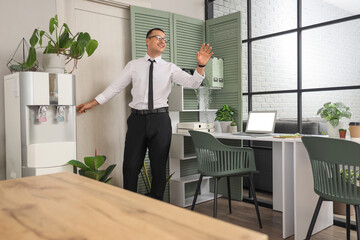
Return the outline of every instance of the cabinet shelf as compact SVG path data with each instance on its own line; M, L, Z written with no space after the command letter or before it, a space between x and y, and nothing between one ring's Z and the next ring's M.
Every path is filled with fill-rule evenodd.
M200 174L196 173L198 171L192 171L193 174L181 177L181 171L183 164L189 164L184 160L195 160L197 156L194 152L195 150L191 139L187 136L179 134L173 134L172 136L170 156L169 167L169 171L174 173L173 177L170 180L170 203L181 207L185 207L192 204L193 197L188 197L185 192L187 191L186 186L196 187L197 181L199 180ZM197 199L197 203L207 201L213 199L213 195L210 191L210 179L213 177L204 176L200 187L200 194ZM195 164L191 162L192 166Z
M195 159L197 157L195 153L190 153L192 154L184 154L184 158L183 158L179 160L184 160Z
M172 179L172 180L180 182L185 184L186 183L194 182L199 180L200 174L196 174L187 176L183 177L177 178ZM206 176L204 176L203 179L204 180L210 179L212 177Z

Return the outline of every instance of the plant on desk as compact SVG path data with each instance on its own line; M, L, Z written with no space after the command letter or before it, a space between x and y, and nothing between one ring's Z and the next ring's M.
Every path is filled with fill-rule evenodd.
M346 137L346 134L347 130L345 129L339 129L339 137L343 139L347 138Z
M346 118L350 119L351 115L350 111L349 110L350 108L345 106L344 103L340 102L330 103L332 102L328 102L324 104L322 108L321 108L317 111L317 115L320 115L327 123L328 136L337 138L338 136L338 129L340 128L344 128L345 123L340 121L340 119L345 118Z
M76 168L81 168L78 172L80 175L97 180L101 182L109 183L112 178L109 178L109 176L117 164L113 164L109 166L104 170L100 170L99 168L103 165L106 160L106 156L100 156L95 153L95 157L84 157L84 163L81 162L76 160L71 160L67 163L71 165L72 165Z
M215 121L220 121L221 127L223 133L229 132L230 124L235 123L236 125L234 117L235 115L235 110L231 107L225 104L223 107L218 110L217 109Z

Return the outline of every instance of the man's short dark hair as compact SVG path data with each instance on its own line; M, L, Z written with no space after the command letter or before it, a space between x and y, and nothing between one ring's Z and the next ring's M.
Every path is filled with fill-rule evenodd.
M152 31L157 30L158 30L164 33L164 31L162 29L158 28L155 28L151 29L147 32L146 37L147 39L149 37L152 32Z

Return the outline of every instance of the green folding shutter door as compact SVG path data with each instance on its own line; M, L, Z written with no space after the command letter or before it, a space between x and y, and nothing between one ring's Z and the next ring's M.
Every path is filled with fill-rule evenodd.
M197 64L196 55L205 39L205 21L184 16L176 14L173 14L173 39L174 59L174 63L178 66L183 69L196 69ZM198 109L197 103L198 104L195 92L191 89L184 91L184 109ZM199 112L188 112L185 114L180 112L180 122L190 122L199 121Z
M208 20L206 22L206 40L213 47L214 57L224 58L224 88L220 90L212 90L212 98L211 109L220 109L225 103L235 109L237 114L236 120L239 130L242 128L242 100L241 77L241 16L240 11L232 14L217 18ZM233 199L242 200L242 178L233 178L231 181L231 191ZM226 180L221 179L219 187L219 193L223 195L227 196ZM230 145L239 145L239 142L234 142Z
M242 127L242 100L241 77L241 18L240 11L232 14L206 21L206 41L210 43L213 48L214 56L224 59L224 87L221 91L212 90L212 98L211 109L218 109L226 104L236 109L237 117L236 116L237 126Z
M191 69L195 69L197 65L196 55L205 39L205 23L204 21L176 14L173 14L173 23L174 29L173 33L174 35L173 39L174 45L174 63L181 68Z
M166 37L172 42L171 36L173 35L172 30L172 14L168 12L139 7L135 6L131 6L130 10L131 18L131 37L132 55L132 59L140 58L145 56L147 49L145 41L147 31L153 28L161 28L164 32ZM172 48L171 44L168 44L166 50L162 53L162 58L167 61L173 61L172 56Z

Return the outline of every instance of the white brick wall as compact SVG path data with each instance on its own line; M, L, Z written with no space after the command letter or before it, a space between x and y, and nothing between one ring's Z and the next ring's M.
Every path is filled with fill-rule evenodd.
M360 85L360 20L304 31L303 32L303 88L310 88L349 85ZM297 37L295 33L274 38L253 42L253 69L253 91L267 91L285 89L297 89L297 51L296 46ZM254 37L296 27L296 0L257 0L252 2L252 36ZM317 110L327 101L341 101L348 105L353 115L352 121L360 121L360 108L358 104L360 99L360 90L350 90L346 91L309 93L303 93L303 118L315 117ZM253 110L278 110L278 118L297 118L297 103L296 94L275 94L275 95L253 96ZM303 0L303 26L348 16L352 14L326 3L322 0ZM242 38L247 39L246 0L214 0L214 18L237 11L242 11ZM243 58L242 71L243 92L247 92L247 45L243 43L242 60ZM245 114L247 111L247 100L245 96L243 104Z

